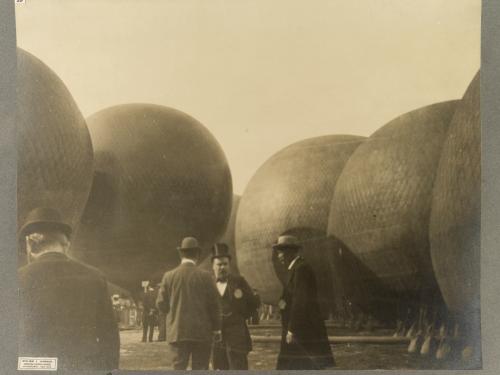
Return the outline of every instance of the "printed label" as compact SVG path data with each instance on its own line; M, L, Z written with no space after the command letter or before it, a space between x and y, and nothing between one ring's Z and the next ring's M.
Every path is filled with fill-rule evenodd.
M29 370L52 371L57 371L57 358L41 357L18 357L18 370Z

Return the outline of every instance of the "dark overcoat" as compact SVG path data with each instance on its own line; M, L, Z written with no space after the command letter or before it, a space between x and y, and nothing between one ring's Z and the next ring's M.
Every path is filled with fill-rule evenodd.
M211 342L213 337L213 331L221 330L221 313L219 301L219 295L212 276L209 272L200 269L191 263L187 262L182 264L173 270L166 272L162 280L156 303L159 310L167 314L167 340L170 344L185 341Z
M234 350L241 352L248 352L252 350L252 345L250 336L246 321L258 307L259 302L246 280L241 276L229 274L228 279L228 283L223 295L219 296L223 314L222 321L222 345Z
M58 357L58 369L69 370L109 370L118 368L119 356L119 335L106 280L100 271L71 259L63 254L54 252L41 255L39 259L18 270L20 306L19 325L19 356L38 357Z
M328 339L325 325L321 314L317 296L317 289L315 277L312 269L302 258L298 258L292 267L279 304L282 320L282 337L277 366L277 370L295 370L322 369L336 365L334 359ZM294 341L290 344L285 343L288 330L293 333Z

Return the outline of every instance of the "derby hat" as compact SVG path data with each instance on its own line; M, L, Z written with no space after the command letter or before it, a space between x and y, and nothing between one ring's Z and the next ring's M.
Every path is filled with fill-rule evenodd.
M201 250L201 247L200 247L197 239L193 237L187 237L183 239L180 247L176 247L179 251L196 249Z
M283 236L279 236L277 243L273 244L273 249L278 250L294 249L298 249L302 247L299 243L298 238L294 236L290 235L281 235Z
M65 234L69 239L73 230L70 225L64 222L60 213L58 210L52 208L40 207L32 210L28 214L24 224L19 231L19 237L21 238L37 231L58 230Z
M231 256L229 252L229 248L227 244L223 243L216 243L212 248L212 255L211 259L226 257L230 259L231 259Z

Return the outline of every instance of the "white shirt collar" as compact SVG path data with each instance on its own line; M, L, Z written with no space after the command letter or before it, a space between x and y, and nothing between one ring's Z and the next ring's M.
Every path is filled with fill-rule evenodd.
M294 264L300 257L299 255L295 257L290 264L288 268L288 270L291 270Z
M219 281L216 282L216 285L220 295L223 296L228 284L226 279L226 281L225 282Z
M181 264L188 263L193 263L191 264L196 265L196 262L194 260L186 258L182 258L181 263Z

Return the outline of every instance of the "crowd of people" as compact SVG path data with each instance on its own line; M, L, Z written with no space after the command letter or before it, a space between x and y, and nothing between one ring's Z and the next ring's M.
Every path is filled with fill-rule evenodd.
M68 257L72 227L62 221L60 213L52 208L38 208L31 212L18 234L27 249L28 264L19 269L20 312L19 325L19 357L57 357L59 369L85 370L90 369L110 370L118 368L120 343L116 311L108 294L106 278L100 271ZM142 302L143 341L153 341L154 326L160 324L159 341L167 341L170 359L175 370L194 370L208 370L210 366L215 370L248 370L248 353L253 349L248 324L273 315L272 307L262 308L258 294L248 283L243 276L232 273L230 265L231 257L228 246L222 243L214 244L212 251L212 274L198 267L202 250L195 237L186 237L177 249L180 257L180 266L165 273L156 291L153 285L147 285ZM288 269L288 280L285 284L282 296L277 305L280 312L282 336L276 368L282 370L323 369L333 367L335 363L318 303L315 277L312 269L300 255L300 242L293 236L279 236L273 247L279 259Z

